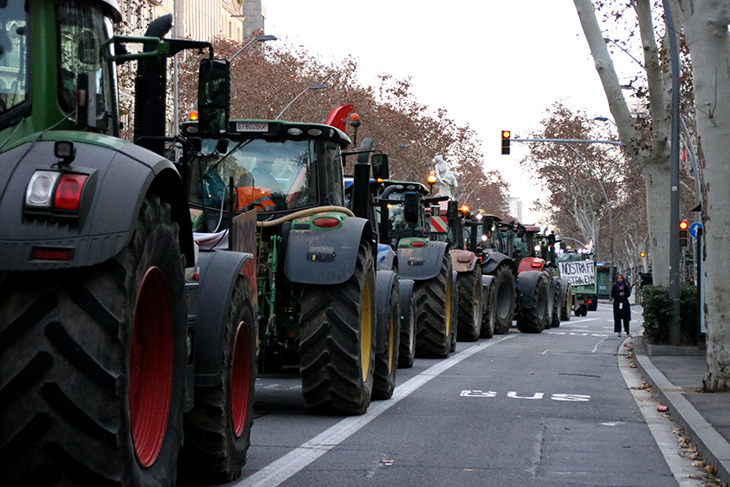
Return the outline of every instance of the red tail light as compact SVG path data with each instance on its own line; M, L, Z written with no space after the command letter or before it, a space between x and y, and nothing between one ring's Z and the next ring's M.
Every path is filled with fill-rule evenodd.
M73 249L43 248L33 248L32 255L32 260L60 261L71 261L73 254Z
M426 243L422 241L413 241L409 244L413 247L425 247L426 245Z
M79 206L79 202L82 190L88 176L79 174L62 174L55 193L54 206L59 209L70 210L77 210Z
M317 227L324 228L328 228L337 227L341 222L335 218L327 217L318 218L313 220L313 225Z
M531 267L536 268L541 268L542 266L542 262L539 260L535 260L531 263Z

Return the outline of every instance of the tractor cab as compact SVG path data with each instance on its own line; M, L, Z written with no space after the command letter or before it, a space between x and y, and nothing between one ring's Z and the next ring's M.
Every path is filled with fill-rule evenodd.
M258 210L258 220L266 220L308 208L344 205L344 193L341 150L349 145L349 138L339 130L327 125L271 121L254 121L232 120L224 133L201 135L201 151L191 159L189 197L196 219L195 227L200 231L216 231L225 218L254 209ZM191 121L183 125L183 136L198 137L199 123Z
M56 2L28 2L24 0L10 0L0 3L0 141L18 140L38 129L47 128L55 124L66 129L86 128L109 135L115 135L118 128L115 103L116 77L115 66L104 54L113 54L110 44L113 34L112 21L122 20L116 1L83 2L68 0ZM55 32L48 44L34 45L31 35L34 29ZM22 124L18 122L31 117L32 123Z

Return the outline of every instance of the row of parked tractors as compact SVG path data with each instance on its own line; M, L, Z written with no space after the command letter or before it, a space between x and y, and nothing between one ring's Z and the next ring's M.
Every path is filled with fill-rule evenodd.
M227 482L239 476L250 444L256 373L291 371L300 375L305 406L313 412L363 414L373 399L389 399L394 392L397 367L410 367L418 356L447 357L459 340L475 340L508 331L514 318L520 331L537 333L568 318L572 302L568 282L556 276L554 262L534 249L554 250L554 237L537 235L537 230L479 213L473 215L448 198L432 197L421 183L389 181L387 154L380 153L370 138L354 150L343 128L351 106L336 107L324 124L229 119L229 61L215 58L210 43L163 38L172 26L170 16L153 21L144 38L113 37L104 25L122 20L116 0L0 1L0 19L12 29L0 55L9 90L0 90L0 454L0 480L7 486L83 485L174 486L178 474L206 482ZM197 121L185 122L179 136L165 137L166 74L169 57L185 49L207 50L211 55L201 62ZM119 139L114 73L116 64L137 61L135 144ZM352 178L342 174L349 156L354 158ZM134 53L125 46L142 43L145 51Z

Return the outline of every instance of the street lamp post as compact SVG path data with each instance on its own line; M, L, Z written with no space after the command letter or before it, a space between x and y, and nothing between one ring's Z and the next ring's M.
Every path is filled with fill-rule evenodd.
M253 37L245 44L232 56L227 60L230 62L240 54L248 47L255 42L264 42L277 40L277 37L273 35L262 35Z
M590 165L583 155L569 144L561 144L571 149L574 153L580 157L584 164L590 171L591 173L598 182L603 194L608 210L609 222L610 244L609 257L612 262L614 258L614 242L613 225L612 206L605 190L605 188L597 174ZM549 165L548 168L553 169L564 170L563 168L553 165Z
M275 120L279 120L282 115L295 101L305 93L310 90L315 90L326 89L328 85L320 84L313 84L304 89L282 109L275 119Z

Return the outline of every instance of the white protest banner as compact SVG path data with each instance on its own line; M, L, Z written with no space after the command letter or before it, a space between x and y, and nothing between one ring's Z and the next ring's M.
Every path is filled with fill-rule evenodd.
M567 278L572 286L585 285L591 285L595 283L594 277L595 273L594 261L589 260L584 261L570 262L559 262L560 272L561 277Z

